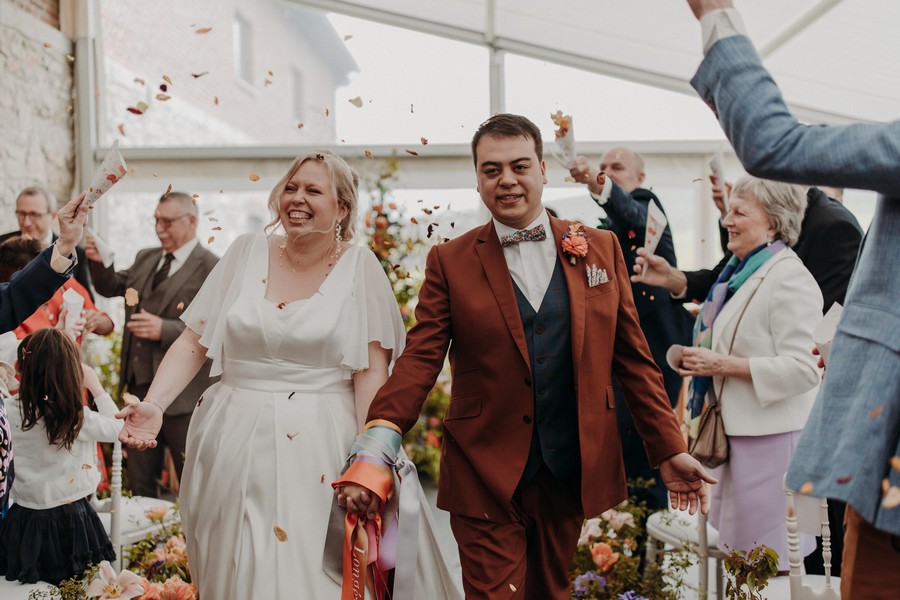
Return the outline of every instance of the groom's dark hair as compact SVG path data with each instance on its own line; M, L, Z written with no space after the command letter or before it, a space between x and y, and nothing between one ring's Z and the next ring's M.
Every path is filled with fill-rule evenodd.
M492 116L481 124L473 137L471 145L473 159L477 168L476 147L482 137L486 136L497 137L521 137L533 139L537 158L542 161L542 141L539 128L532 122L524 116L506 113L502 113Z

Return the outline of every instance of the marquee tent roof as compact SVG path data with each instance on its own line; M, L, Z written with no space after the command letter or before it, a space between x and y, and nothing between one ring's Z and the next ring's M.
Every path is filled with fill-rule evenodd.
M426 0L290 0L303 5L430 33L675 91L694 94L688 83L701 59L699 27L684 0ZM900 21L900 3L868 0L747 0L736 2L754 42L796 114L805 121L839 123L851 120L883 121L896 119L900 110L900 79L895 62L900 56L900 39L895 30Z

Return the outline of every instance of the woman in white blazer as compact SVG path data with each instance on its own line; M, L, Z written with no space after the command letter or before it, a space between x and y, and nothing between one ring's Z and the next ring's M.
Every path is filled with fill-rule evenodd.
M725 550L748 550L758 545L771 546L779 555L779 570L788 569L783 478L814 401L821 374L811 353L813 330L822 318L823 299L816 281L789 246L796 243L806 206L806 196L798 186L749 177L739 180L732 192L729 211L722 223L729 235L728 248L735 254L711 290L701 310L695 332L695 346L684 350L680 374L692 377L692 409L714 396L719 402L730 447L729 461L719 469L709 520L719 531L719 547ZM807 538L801 547L806 555L814 549L814 539Z

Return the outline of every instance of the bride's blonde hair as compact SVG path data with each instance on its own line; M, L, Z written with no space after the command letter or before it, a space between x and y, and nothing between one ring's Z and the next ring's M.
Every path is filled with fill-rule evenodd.
M298 156L292 163L288 171L276 184L270 193L268 204L269 209L273 215L273 219L265 228L266 234L280 224L280 219L278 206L280 198L289 182L299 169L303 163L312 160L318 161L323 164L335 190L339 205L347 208L347 214L340 222L343 240L353 240L355 233L355 225L358 200L358 193L359 177L356 171L351 167L340 157L328 150L317 150Z

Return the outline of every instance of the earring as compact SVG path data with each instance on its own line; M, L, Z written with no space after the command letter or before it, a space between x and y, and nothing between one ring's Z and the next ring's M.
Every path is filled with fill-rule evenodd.
M337 222L335 228L335 241L338 245L342 242L342 228L340 222Z

